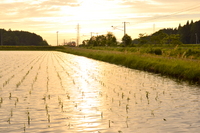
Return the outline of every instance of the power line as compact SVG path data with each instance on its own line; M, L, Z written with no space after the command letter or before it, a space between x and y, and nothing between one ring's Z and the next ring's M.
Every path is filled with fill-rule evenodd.
M124 29L119 29L118 26L110 26L114 29L116 29L124 31L124 35L126 35L126 24L130 22L122 22L124 25Z
M153 18L148 19L135 23L134 25L142 23L145 21L146 22L151 20L155 20L161 18L168 17L181 13L185 12L196 9L200 7L200 4L196 5L193 7L191 7L183 9L182 9L173 13L166 15L160 16Z

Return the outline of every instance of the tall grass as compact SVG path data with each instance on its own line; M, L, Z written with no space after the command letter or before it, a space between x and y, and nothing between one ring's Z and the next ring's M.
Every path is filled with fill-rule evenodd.
M67 47L64 49L60 50L60 51L69 53L77 55L84 56L98 60L99 60L115 64L124 66L130 68L147 71L155 73L158 73L163 75L172 77L176 78L180 80L186 80L191 82L194 83L200 84L200 61L198 60L194 60L182 58L178 58L161 56L148 54L141 54L130 52L121 52L113 50L103 50L80 48L73 48Z

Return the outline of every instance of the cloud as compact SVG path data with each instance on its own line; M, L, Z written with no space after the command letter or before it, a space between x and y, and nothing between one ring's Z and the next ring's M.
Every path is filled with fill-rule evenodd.
M39 0L35 1L25 1L27 2L22 1L18 2L14 1L6 1L8 2L2 1L4 2L0 4L0 8L1 12L0 15L1 19L19 19L37 17L52 17L56 15L57 16L62 7L74 7L81 6L74 0L68 0L67 2L63 0L47 0L45 1Z

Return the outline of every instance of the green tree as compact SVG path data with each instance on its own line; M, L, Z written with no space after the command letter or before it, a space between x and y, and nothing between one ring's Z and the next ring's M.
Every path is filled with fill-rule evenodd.
M94 36L92 36L89 41L88 44L88 45L93 46L97 46L97 44L96 37Z
M101 36L97 36L96 41L97 41L97 45L100 46L105 46L106 42L106 37L103 35L99 35Z
M131 36L127 35L128 34L125 34L122 39L123 44L126 46L130 46L132 44L132 40Z
M148 37L146 33L140 33L139 36L139 44L141 45L146 44L149 40L149 35Z
M176 44L177 45L178 44L179 45L183 42L179 41L182 39L180 39L180 35L178 34L170 34L172 35L168 35L164 38L163 38L162 42L164 43L162 44Z
M152 44L162 44L163 38L167 37L169 35L167 34L160 30L160 31L157 32L153 34L150 38L151 45Z
M116 46L117 44L117 40L115 36L112 34L114 33L108 32L106 36L106 45L109 46Z

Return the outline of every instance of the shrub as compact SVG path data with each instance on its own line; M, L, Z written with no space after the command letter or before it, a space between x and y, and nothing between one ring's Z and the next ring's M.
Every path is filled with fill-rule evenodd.
M160 49L155 49L154 53L157 55L162 55L162 50Z

